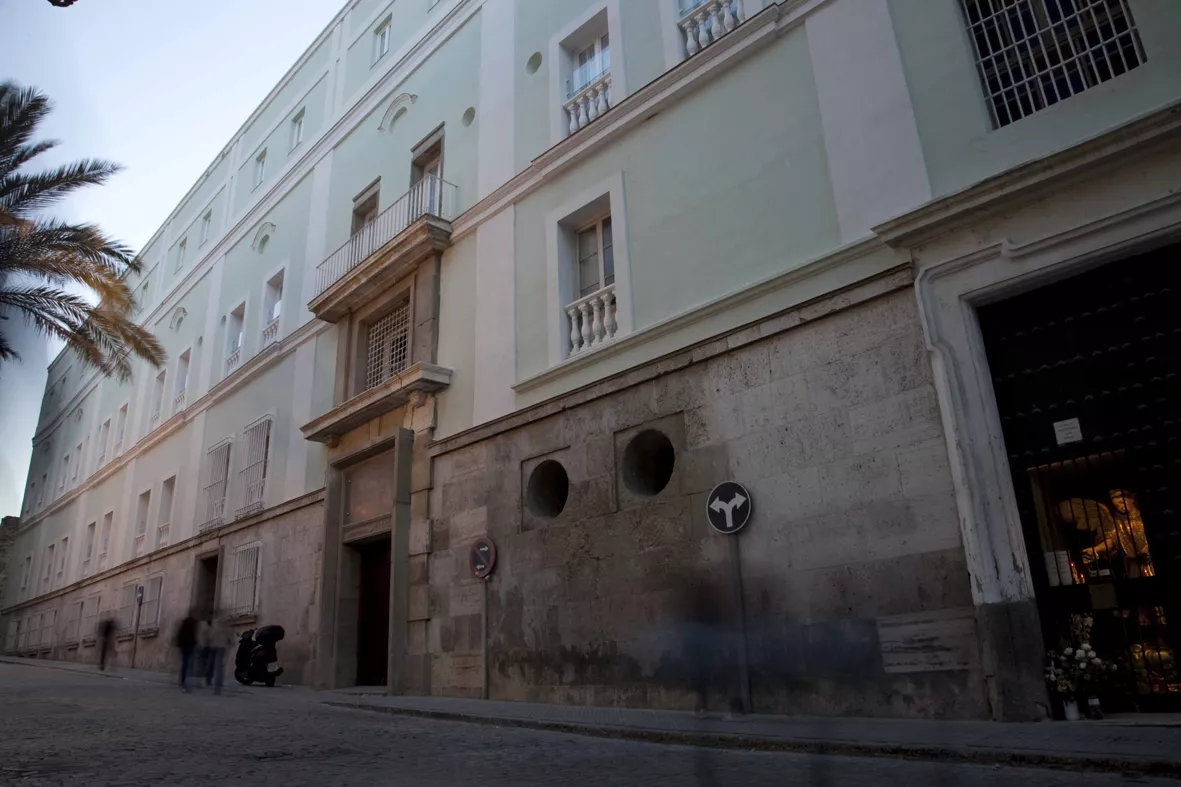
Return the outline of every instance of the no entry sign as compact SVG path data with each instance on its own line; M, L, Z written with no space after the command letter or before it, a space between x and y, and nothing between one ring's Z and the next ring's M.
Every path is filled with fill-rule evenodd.
M496 549L494 544L488 537L482 537L474 541L469 551L469 567L475 577L482 579L486 578L492 573L496 559Z

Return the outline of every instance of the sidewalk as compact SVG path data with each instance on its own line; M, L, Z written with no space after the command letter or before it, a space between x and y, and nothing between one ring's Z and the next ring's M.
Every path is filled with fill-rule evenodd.
M4 663L87 674L99 677L121 680L136 680L174 686L178 683L178 674L115 666L110 666L105 670L99 670L97 666L89 663L5 656L0 656L0 663ZM223 687L223 691L228 694L239 694L248 693L234 682L232 675L227 674L228 680ZM227 673L232 669L232 665L227 664Z
M1109 723L1095 721L1023 723L775 716L751 715L732 722L715 715L701 720L688 712L555 705L431 697L391 697L327 691L319 695L328 704L382 712L483 723L565 731L580 734L670 743L768 750L791 750L828 754L886 756L1117 771L1181 777L1181 726L1175 726L1176 718L1134 724L1125 717Z

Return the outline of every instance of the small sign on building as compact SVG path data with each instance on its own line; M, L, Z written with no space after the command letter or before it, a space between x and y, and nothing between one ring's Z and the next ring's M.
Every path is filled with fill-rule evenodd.
M720 533L727 534L736 533L748 523L752 512L753 504L749 491L742 485L733 481L727 481L718 485L711 491L706 500L706 513L711 526Z

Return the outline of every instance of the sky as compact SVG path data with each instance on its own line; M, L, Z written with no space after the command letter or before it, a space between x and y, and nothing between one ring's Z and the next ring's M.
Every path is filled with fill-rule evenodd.
M106 158L125 166L107 185L79 192L52 212L61 219L96 223L137 250L144 245L245 120L343 6L343 0L80 0L67 9L51 6L47 0L0 0L0 79L37 87L55 102L55 110L42 127L42 137L60 140L61 145L28 165L34 169L84 157ZM0 516L19 513L47 366L59 350L10 319L0 325L22 354L22 362L0 366Z

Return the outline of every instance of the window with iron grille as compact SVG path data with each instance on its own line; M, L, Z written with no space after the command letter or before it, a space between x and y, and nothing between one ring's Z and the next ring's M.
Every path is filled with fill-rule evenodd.
M84 601L79 601L68 604L65 628L65 643L76 643L79 638Z
M42 649L52 647L56 620L56 608L42 613L41 620L40 640L39 644Z
M141 608L139 625L141 630L155 628L159 626L160 598L161 600L163 574L150 577L145 581L143 603Z
M257 601L261 548L261 544L256 543L238 548L233 554L230 578L227 589L229 614L233 616L245 616L257 612Z
M34 614L25 618L19 645L20 649L25 650L36 649L40 626L40 614Z
M1144 64L1146 57L1127 0L961 0L973 45L977 66L994 127L1002 127Z
M10 653L16 649L17 637L20 627L20 620L11 620L6 631L5 648L5 652Z
M406 301L388 314L367 327L366 342L365 391L385 382L407 367L409 355L409 339L410 305Z
M201 518L201 528L217 526L221 524L224 516L227 483L229 474L230 454L232 443L228 441L211 448L207 455L205 475L205 483L202 490L202 507L199 511Z
M264 496L269 460L269 452L272 420L269 415L255 422L246 428L244 432L246 447L246 464L240 472L240 486L243 497L243 506L236 511L236 516L246 516L264 508Z
M136 582L131 582L121 587L120 603L117 615L117 630L121 633L130 633L134 625L135 599Z
M97 630L101 600L101 595L95 595L87 598L83 601L82 614L81 635L83 639L94 639L97 635Z

